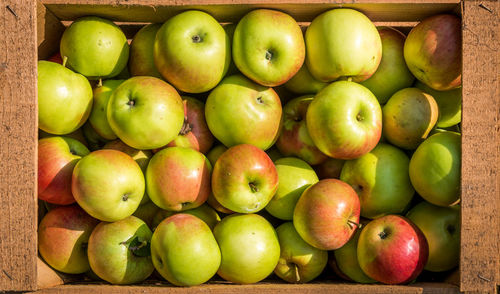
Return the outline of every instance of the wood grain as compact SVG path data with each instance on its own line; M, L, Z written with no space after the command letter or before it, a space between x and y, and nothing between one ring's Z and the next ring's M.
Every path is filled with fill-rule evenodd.
M462 117L462 181L461 185L462 195L461 260L460 264L461 272L461 291L482 291L495 292L497 283L499 284L498 272L500 268L499 255L499 220L500 190L499 186L500 170L500 94L499 90L500 62L499 58L500 36L499 20L500 4L496 1L467 1L463 2L463 88Z
M62 34L65 28L59 20L53 13L46 9L46 7L39 1L37 1L37 35L38 55L38 59L46 59L59 51L59 41Z
M36 145L37 141L36 64L37 59L36 24L36 2L29 0L5 0L0 7L0 83L0 216L0 290L31 290L36 289L37 245L36 231L37 219L37 195L36 186L37 176Z

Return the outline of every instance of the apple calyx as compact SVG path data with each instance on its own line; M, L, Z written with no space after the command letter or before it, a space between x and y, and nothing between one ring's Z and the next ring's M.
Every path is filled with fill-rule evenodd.
M121 242L120 244L127 246L128 248L135 256L140 257L146 257L151 255L150 252L150 242L146 240L141 240L143 239L138 236L135 235L126 241Z
M135 104L135 100L131 99L132 100L129 100L126 104L130 106L131 107L133 107Z
M201 37L199 35L196 35L192 36L192 39L193 43L201 43L203 41Z
M387 238L389 236L390 232L389 230L385 230L381 231L378 235L382 240Z
M179 135L181 135L183 136L187 134L192 131L192 125L187 121L187 117L186 119L185 117L183 125L180 131L179 130Z
M124 201L124 202L128 200L129 196L129 193L127 193L122 196L122 201Z

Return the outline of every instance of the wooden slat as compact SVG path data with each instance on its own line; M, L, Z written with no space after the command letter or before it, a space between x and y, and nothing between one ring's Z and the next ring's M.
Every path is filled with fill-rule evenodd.
M500 10L499 2L493 0L487 1L472 1L466 0L463 6L463 52L462 153L462 214L461 243L461 291L484 291L495 292L496 283L500 283L498 276L498 271L500 267L499 256L499 220L500 190L499 186L500 170L500 94L499 90L500 62L499 58L500 38L499 16Z
M46 7L39 1L37 1L37 35L38 55L38 59L46 59L55 53L59 51L59 41L62 34L65 28L53 13L46 9Z
M37 220L36 191L37 172L36 149L37 138L36 69L37 52L36 27L36 2L29 0L5 0L0 7L0 72L0 207L0 290L29 290L36 289L37 246L36 229Z

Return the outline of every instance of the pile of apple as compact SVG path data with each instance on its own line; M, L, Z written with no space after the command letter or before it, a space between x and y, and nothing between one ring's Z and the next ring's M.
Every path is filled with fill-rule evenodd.
M160 24L145 25L129 44L122 30L112 22L98 17L81 17L65 30L60 43L60 55L38 63L38 102L40 138L38 145L38 196L47 211L38 229L39 253L48 264L58 271L72 274L89 273L113 284L139 283L155 272L174 285L188 286L202 284L216 275L235 283L256 283L273 273L291 283L313 281L328 265L340 276L353 282L399 284L412 282L424 269L435 272L446 271L458 266L460 241L459 208L460 184L461 55L460 18L446 14L429 17L412 29L408 36L390 27L377 28L363 13L350 9L332 9L316 17L304 33L292 17L277 10L259 9L248 13L235 24L223 26L209 14L199 11L185 11Z

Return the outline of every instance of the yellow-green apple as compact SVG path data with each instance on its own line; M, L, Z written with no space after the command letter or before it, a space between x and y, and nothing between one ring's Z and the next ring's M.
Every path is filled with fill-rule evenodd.
M320 164L313 167L319 179L325 179L330 178L339 179L340 177L341 171L345 162L345 160L338 159L332 158L327 158L325 161Z
M153 234L151 252L155 269L167 280L171 283L178 286L192 286L201 284L207 281L215 275L221 263L221 253L215 237L207 224L199 218L189 214L183 213L179 213L167 218L160 223Z
M207 153L207 158L210 162L212 167L214 167L217 160L228 148L223 145L218 145L214 147ZM212 192L211 192L206 201L209 205L217 211L222 213L229 214L233 213L233 211L229 209L226 208L219 203L215 197Z
M304 161L300 159L292 157L285 157L274 161L278 176L279 181L276 193L265 208L272 216L284 220L292 220L296 203L306 188L319 181L317 176L313 169Z
M212 177L212 191L217 201L223 206L233 211L243 213L251 213L259 211L267 205L275 193L278 187L278 174L274 164L266 153L260 149L250 144L242 144L230 148L219 157L214 167Z
M107 114L108 121L114 133L125 143L130 146L141 150L158 148L166 145L176 137L181 129L184 121L184 110L181 97L172 86L160 79L152 77L142 76L129 78L114 90L108 103Z
M68 137L76 140L83 144L84 146L88 147L88 143L84 135L82 128L80 128L72 132L64 135L64 137ZM47 133L40 129L38 131L38 138L40 139L48 137L52 137L55 136L55 135Z
M73 138L54 136L45 138L39 140L38 145L38 198L47 202L60 205L67 205L76 202L71 191L71 185L73 169L79 160L84 156L89 155L89 150L82 144Z
M146 223L151 230L153 230L153 222L156 215L161 209L155 205L152 201L149 201L145 203L140 205L132 215L140 219Z
M112 223L102 222L96 226L89 239L88 246L88 256L91 269L100 278L112 284L131 284L141 282L150 276L154 270L150 252L152 233L145 222L134 216L130 216L121 220Z
M377 144L381 136L382 122L382 112L379 103L374 95L365 87L357 83L348 81L338 81L331 84L318 93L310 104L307 111L306 118L306 125L313 142L321 152L331 157L341 159L353 159L359 157L373 149Z
M162 24L156 24L149 24L141 28L135 35L130 45L130 53L128 65L129 71L132 76L150 76L160 78L162 78L154 63L154 43L156 35Z
M215 210L207 204L204 204L196 208L178 212L159 209L154 216L152 223L152 228L154 229L166 218L178 213L183 213L192 215L197 217L203 221L208 225L211 230L213 230L216 224L221 221L221 219Z
M399 214L403 212L412 199L415 192L410 181L409 174L409 158L403 151L389 144L380 143L370 152L357 159L346 161L342 169L340 179L351 185L358 195L361 203L361 216L372 219L380 217L389 214Z
M412 221L422 232L426 238L429 248L429 257L424 269L434 272L446 271L454 268L458 266L460 258L460 206L458 205L447 207L436 206L424 201L415 206L407 213L406 217Z
M60 52L63 59L67 59L67 65L74 70L91 79L107 78L111 78L118 75L126 66L129 56L129 45L126 37L122 30L116 25L112 21L94 16L86 16L75 20L64 32L61 38L60 47Z
M342 8L340 9L333 9L323 13L315 18L307 29L305 34L306 52L306 64L313 77L320 81L327 82L333 81L341 77L349 77L356 82L360 82L369 78L376 70L379 65L382 55L382 45L380 36L374 24L362 13L352 9Z
M274 87L285 83L297 73L304 62L305 54L305 46L302 32L296 21L289 15L281 11L266 9L257 9L251 11L241 18L236 27L233 38L233 56L234 62L238 69L246 76L257 83L270 87Z
M286 281L292 283L306 283L316 278L321 274L327 263L328 259L328 255L327 251L321 250L311 246L302 239L295 229L292 222L286 222L278 227L276 230L278 236L280 247L280 258L274 272L277 276Z
M382 109L383 124L383 131L385 139L391 143L402 148L411 150L415 149L427 138L434 127L438 119L439 113L438 105L432 96L416 88L405 88L395 93L387 102Z
M280 256L280 246L277 234L271 224L264 217L254 214L232 214L224 218L214 229L214 235L220 247L222 257L220 266L218 270L218 275L224 279L235 283L244 284L249 284L259 282L271 274L278 263Z
M461 122L462 96L462 89L458 88L446 91L437 91L433 89L418 80L415 84L415 87L419 88L424 92L432 96L435 100L438 106L439 112L439 116L437 121L436 126L440 128L447 128L457 124Z
M461 154L461 135L454 132L445 132L435 134L430 137L421 144L414 153L410 161L409 170L410 177L412 184L416 191L422 198L431 203L440 206L449 206L457 202L460 197Z
M93 103L92 110L88 119L94 130L103 138L107 140L113 140L117 138L116 134L112 130L108 122L107 115L107 108L110 97L112 93L124 80L107 80L102 82L102 84L93 89Z
M39 225L38 232L38 251L45 261L53 268L61 272L72 274L79 274L88 271L90 268L87 256L87 244L92 231L99 221L93 218L75 204L70 206L64 206L53 209L46 214Z
M377 98L380 104L385 104L390 97L396 92L404 88L411 87L415 79L405 63L403 49L406 36L396 29L389 27L379 27L378 30L382 43L382 56L380 64L375 73L368 79L362 82L361 84L368 88Z
M210 183L210 179L212 168L207 158L201 153L193 149L180 147L169 147L156 153L151 159L147 168L146 175L146 183L147 193L152 201L159 207L163 209L175 211L181 211L195 208L201 205L206 201L211 189Z
M276 146L284 156L295 156L302 159L311 165L319 164L327 159L327 156L320 151L314 144L307 129L306 122L306 116L307 110L314 97L313 95L306 95L290 100L283 108L283 126L281 134L276 142Z
M235 75L224 78L222 81L209 95L206 101L205 110L206 121L211 132L217 139L227 147L231 147L240 144L252 144L264 150L269 148L276 142L281 130L281 121L282 111L281 102L275 91L271 88L265 87L257 84L240 75Z
M89 117L92 107L92 87L86 78L82 75L74 72L57 63L42 60L38 62L37 80L38 94L38 125L41 130L51 134L61 135L73 132L82 126Z
M410 31L404 45L404 57L409 69L416 78L430 87L436 90L442 91L454 89L461 85L462 55L462 29L460 17L450 14L442 14L429 17L422 21Z
M229 42L231 46L231 51L232 53L232 48L234 32L236 28L237 23L227 23L222 25L229 39ZM237 74L240 72L234 63L233 59L231 58L230 62L226 76Z
M231 58L231 45L227 34L215 18L205 12L193 10L189 10L181 13L167 20L157 32L153 50L154 60L156 67L163 77L178 89L188 93L200 93L208 91L215 87L222 80L228 69Z
M107 140L100 136L94 129L91 125L89 121L87 121L81 128L84 137L88 143L88 147L90 151L95 151L100 149L110 140Z
M293 223L295 228L304 241L319 249L326 250L334 250L343 246L351 237L359 225L360 209L360 202L358 196L351 186L344 182L337 179L324 179L311 186L305 190L299 199L295 207L293 218Z
M76 165L73 171L72 180L72 192L78 204L88 213L92 216L102 221L111 222L120 220L132 215L139 205L143 197L145 188L145 183L144 176L138 164L128 155L120 151L106 149L92 152L81 159Z
M357 249L357 255L360 267L365 274L375 280L387 284L402 284L411 282L421 273L428 259L428 244L421 230L410 221L402 216L396 215L388 215L372 221L365 226L362 230L359 237Z
M284 84L285 88L290 91L296 94L315 94L328 85L328 83L316 80L311 74L308 69L306 63L304 63L297 73L289 80Z

